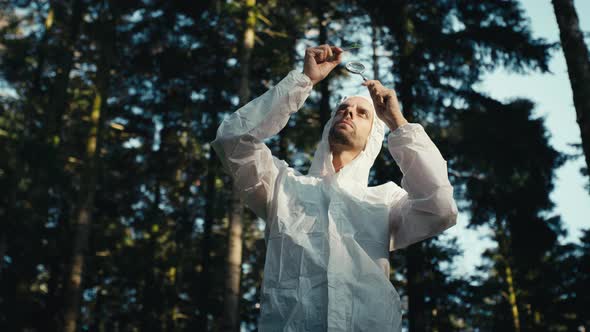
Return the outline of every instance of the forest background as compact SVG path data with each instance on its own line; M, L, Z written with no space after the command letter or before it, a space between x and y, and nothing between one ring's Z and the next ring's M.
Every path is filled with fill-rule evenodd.
M222 118L273 86L291 70L301 70L304 48L321 44L361 46L346 56L345 61L361 61L369 67L366 75L396 89L407 120L422 124L448 161L449 175L460 210L459 224L441 236L391 253L391 281L404 300L404 330L415 331L577 331L590 329L590 224L590 182L587 169L590 162L590 2L583 0L508 0L498 1L444 0L419 1L397 0L273 0L139 1L85 0L49 1L5 0L0 2L0 255L0 331L254 331L259 313L260 287L265 256L264 223L242 206L210 145ZM303 108L293 116L282 133L266 142L275 155L305 173L330 111L343 96L362 92L359 79L339 67L313 91ZM402 174L385 148L371 173L371 185L401 180Z

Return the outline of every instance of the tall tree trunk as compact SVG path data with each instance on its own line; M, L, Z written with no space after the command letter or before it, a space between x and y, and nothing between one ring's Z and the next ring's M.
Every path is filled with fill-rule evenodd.
M49 211L52 197L52 193L59 193L64 191L60 187L67 151L59 148L61 137L62 117L69 101L68 94L68 88L70 80L70 75L74 62L73 58L76 45L80 32L85 8L81 0L74 0L72 6L72 13L68 20L64 19L66 8L58 7L57 24L61 26L60 31L64 31L63 47L58 56L58 68L53 85L49 88L50 96L45 109L45 126L42 133L43 145L47 147L48 154L45 163L50 170L45 169L40 173L39 186L42 197L41 207L44 214L43 219L47 220L51 217L58 222L56 227L48 237L53 242L52 247L55 249L48 253L48 266L49 276L47 298L47 308L44 313L43 320L47 331L58 331L60 323L58 310L62 308L60 301L61 295L64 290L61 286L64 280L65 264L63 257L67 255L68 247L63 240L66 236L66 223L70 214L65 207L69 204L63 194L59 198L58 208L53 210L53 217ZM49 21L45 25L50 26Z
M199 272L200 280L198 290L198 304L199 313L197 321L198 327L204 331L208 331L208 313L210 280L209 273L211 246L211 237L213 225L215 221L216 193L215 185L217 174L215 170L217 166L216 159L217 158L214 150L210 147L209 152L209 157L207 163L206 192L205 196L207 204L206 203L203 231L203 236L201 248L201 267L196 270ZM216 112L213 105L208 115L209 121L207 132L207 140L212 141L215 137L217 121ZM215 91L213 99L218 100L222 97ZM222 75L222 70L217 72ZM218 64L221 61L217 60Z
M590 58L588 48L584 41L584 37L582 31L580 30L578 17L575 9L573 0L552 0L553 5L557 21L560 31L560 38L562 47L568 68L568 72L573 93L574 105L576 110L577 120L581 132L582 146L585 156L586 166L590 172Z
M240 293L241 272L243 241L242 242L243 224L243 205L238 194L237 190L232 191L230 221L228 233L228 251L226 259L226 266L224 288L224 301L222 331L231 332L238 332L240 324L240 317L239 306L241 291Z
M217 205L217 197L215 185L217 174L218 163L215 151L210 147L207 163L206 190L205 196L207 204L206 204L203 229L203 238L201 242L201 266L197 269L199 273L198 300L197 304L199 313L197 319L197 327L203 331L208 331L209 321L208 317L209 309L209 291L211 287L210 271L212 240L212 230L216 219L215 208ZM217 114L224 111L221 107L223 99L221 88L213 90L211 103L207 115L208 126L206 133L206 139L209 143L215 139L217 127L218 127ZM225 77L224 68L224 59L221 53L217 53L214 59L215 77ZM222 32L220 28L214 30L210 37L212 41L213 49L223 50L223 46L221 42L222 38ZM216 21L218 26L222 26L221 0L214 1Z
M371 38L372 58L373 80L380 80L380 73L378 49L379 47L379 36L380 28L377 24L376 20L371 15ZM386 167L386 160L383 158L376 158L373 168L376 184L380 184L390 180L390 171ZM392 268L390 275L393 275L394 272Z
M414 46L410 38L414 34L413 23L409 15L409 4L405 1L400 7L399 18L397 22L398 25L393 28L395 38L400 50L399 59L399 68L400 83L396 90L399 93L404 115L408 122L414 122L416 119L413 111L415 100L412 90L415 83L415 76L413 73L413 60ZM419 242L408 247L406 251L407 282L409 331L414 332L426 332L426 318L424 274L425 270L423 243Z
M505 225L502 218L503 213L497 212L496 215L496 223L495 230L501 264L503 265L504 273L504 277L506 285L506 292L505 296L508 302L510 308L510 312L514 329L514 332L520 332L521 328L520 316L517 299L515 282L511 265L510 254L509 250L510 246L509 240Z
M379 57L378 53L380 28L377 24L374 19L371 19L371 35L372 39L371 43L372 47L372 55L373 79L378 81L380 76L379 71Z
M80 195L81 199L78 205L74 230L74 241L72 258L67 280L65 295L65 308L64 321L65 331L72 332L76 331L76 324L79 310L85 255L88 243L93 211L96 182L96 166L98 154L97 148L103 101L105 96L101 90L97 89L94 99L91 116L91 129L86 145L86 163L84 173L81 180Z
M92 106L90 120L90 129L86 144L85 163L80 186L79 200L76 210L74 229L74 242L72 246L72 254L69 268L67 274L64 297L65 306L64 311L64 331L73 332L77 331L77 323L80 307L80 302L86 252L90 234L98 174L98 166L100 149L102 144L102 123L105 117L106 103L106 94L110 68L113 60L114 20L110 20L102 23L99 43L100 57L95 86L95 94Z
M75 46L79 36L84 8L81 0L74 0L71 17L67 18L67 8L64 4L52 1L51 8L45 23L46 29L43 39L46 44L48 36L53 26L58 25L54 30L61 31L60 51L57 56L55 79L48 92L49 98L47 104L43 105L45 111L43 125L40 131L39 141L45 152L42 159L43 167L37 167L37 172L34 176L38 185L34 191L33 196L39 198L35 200L44 220L48 222L51 196L50 191L55 187L61 176L63 159L57 151L60 140L59 131L63 114L68 102L67 94L73 62ZM44 50L42 50L37 71L34 78L35 82L33 89L34 94L42 94L41 87L41 81L44 62Z
M330 100L331 94L329 89L330 81L330 75L318 83L321 95L320 103L319 107L320 121L320 136L324 126L330 118L331 111L330 106ZM321 0L316 3L316 14L318 22L319 36L319 45L327 44L328 40L328 20L326 17L324 1Z
M515 287L513 278L512 269L510 265L506 259L505 270L505 277L507 286L508 294L508 299L511 310L511 313L515 332L520 332L520 324L519 311L517 303Z
M238 332L240 324L239 304L240 300L240 288L243 241L242 243L243 221L243 205L236 189L232 193L231 212L228 239L228 251L226 265L224 316L222 330L229 332ZM245 0L246 10L246 18L242 49L240 68L240 76L239 102L241 106L249 101L250 97L249 80L250 82L250 67L251 57L254 45L256 18L255 8L256 0Z
M424 267L422 242L408 246L406 254L407 278L408 309L409 329L411 332L426 331L426 315L424 287Z
M207 204L206 203L201 251L202 253L201 266L198 270L200 275L198 305L199 310L198 323L198 327L204 331L208 331L208 321L209 289L211 281L209 277L209 273L211 245L211 240L212 228L215 220L216 194L215 184L217 176L215 169L217 167L215 151L210 147L209 154L209 158L207 162L206 193L205 195ZM210 142L215 138L216 117L216 113L213 109L209 114L209 125L207 137Z

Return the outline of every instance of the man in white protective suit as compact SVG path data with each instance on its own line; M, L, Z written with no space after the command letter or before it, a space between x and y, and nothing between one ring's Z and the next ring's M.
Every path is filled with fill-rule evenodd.
M306 49L303 73L293 70L275 86L226 118L220 126L212 145L248 207L266 222L265 240L267 248L262 288L259 331L401 331L401 308L399 296L389 280L389 252L433 236L454 225L458 212L447 173L446 161L419 123L407 123L401 112L394 90L385 88L379 81L365 81L371 97L356 96L345 98L333 112L325 126L308 174L303 175L272 155L264 140L278 133L286 124L291 114L297 112L304 103L314 85L326 77L341 61L343 49L334 46L323 45ZM369 172L382 147L385 126L389 127L388 149L403 173L402 188L391 182L368 188Z

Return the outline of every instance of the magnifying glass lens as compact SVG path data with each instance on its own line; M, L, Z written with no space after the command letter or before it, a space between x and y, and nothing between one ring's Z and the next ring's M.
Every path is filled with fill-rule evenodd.
M365 68L363 64L356 62L352 62L354 63L349 63L349 68L354 71L358 73L363 72Z
M346 64L346 69L354 73L361 73L365 70L365 66L362 63L358 62L350 62Z

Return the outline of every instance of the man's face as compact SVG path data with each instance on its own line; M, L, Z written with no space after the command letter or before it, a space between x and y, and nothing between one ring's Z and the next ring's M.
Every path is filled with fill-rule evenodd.
M329 134L329 138L330 146L339 145L340 148L347 149L354 149L360 151L365 147L369 134L371 130L374 113L374 108L368 101L363 98L357 97L352 97L345 100L338 108L335 115L333 124Z

